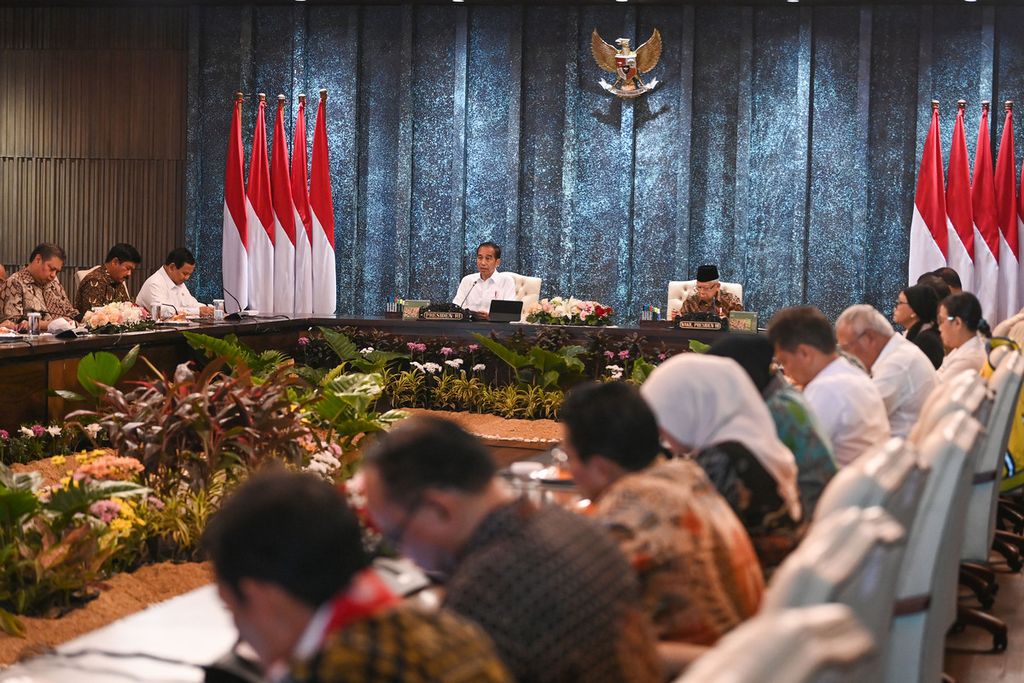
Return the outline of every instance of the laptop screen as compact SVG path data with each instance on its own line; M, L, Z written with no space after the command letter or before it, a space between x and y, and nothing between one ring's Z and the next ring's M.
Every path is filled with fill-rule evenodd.
M491 301L489 312L489 320L492 322L510 322L520 320L524 302L516 300L503 300L495 299Z

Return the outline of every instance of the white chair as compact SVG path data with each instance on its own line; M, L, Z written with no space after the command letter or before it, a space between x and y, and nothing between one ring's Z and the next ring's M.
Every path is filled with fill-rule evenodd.
M957 605L957 587L965 510L973 467L971 459L982 428L975 418L962 409L944 418L923 440L920 447L921 459L930 470L917 514L910 532L897 586L896 601L885 668L885 680L891 683L905 683L909 681L937 681L941 678L945 635L955 620Z
M904 528L882 508L877 506L868 508L848 507L816 520L799 546L780 566L772 578L762 604L762 613L825 603L840 603L849 606L872 636L878 647L872 662L864 664L863 680L879 681L891 627L897 577L903 557L905 536Z
M666 309L668 318L671 319L681 308L682 304L696 289L696 280L689 280L685 281L670 281L668 285L667 296L667 305ZM743 288L742 284L722 281L721 284L721 290L737 297L742 304L743 299Z
M698 659L675 683L761 683L769 680L773 683L860 683L866 681L864 665L874 657L874 643L870 632L860 623L852 610L844 604L831 603L772 612L763 612L741 624L722 638L705 654Z
M985 563L988 557L995 531L999 487L1003 466L1003 461L1024 375L1024 357L1017 351L1003 357L988 382L988 386L994 395L992 405L986 420L986 430L978 450L978 456L975 461L971 494L967 509L966 531L961 556L963 560Z
M936 387L926 400L917 420L908 435L907 440L918 447L945 417L958 411L963 410L972 415L976 413L988 396L987 386L977 371L964 371L945 383Z
M814 524L832 514L850 507L865 508L880 506L905 529L911 529L928 473L927 469L921 468L916 448L900 438L892 438L884 443L870 449L866 453L838 471L825 487L814 511Z
M522 320L525 320L530 307L539 301L542 282L542 278L522 275L508 271L501 271L515 279L516 289L515 299L523 302L523 309Z

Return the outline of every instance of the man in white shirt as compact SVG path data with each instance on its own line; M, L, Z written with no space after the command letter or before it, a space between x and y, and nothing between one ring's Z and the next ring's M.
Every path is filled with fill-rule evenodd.
M202 304L192 296L185 284L195 269L195 258L187 248L176 248L170 252L165 260L165 264L146 280L135 299L137 304L150 312L155 304L171 308L174 313L195 316L213 316L213 307Z
M872 447L890 438L890 426L882 396L869 377L839 354L831 324L817 308L812 306L800 306L780 310L769 323L768 335L774 346L776 359L797 385L803 386L804 395L832 442L836 461L840 466L848 464Z
M476 254L478 273L467 275L461 281L453 302L454 303L473 312L475 316L486 320L489 314L491 300L515 300L515 282L511 276L496 271L501 262L501 248L495 242L487 241L479 245Z
M888 416L892 435L906 438L917 419L925 401L937 384L936 372L927 356L913 343L896 333L886 318L870 305L860 304L847 308L836 321L835 331L839 348L860 360L869 373L884 402Z

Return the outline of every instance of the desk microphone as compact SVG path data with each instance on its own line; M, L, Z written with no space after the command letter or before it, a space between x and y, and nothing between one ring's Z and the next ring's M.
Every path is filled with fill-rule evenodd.
M224 317L224 321L241 321L242 317L241 312L242 308L239 299L225 287L223 290L233 301L236 305L237 309L235 312L228 314Z
M470 290L468 290L461 304L460 303L460 308L464 308L464 305L468 299L468 298L476 284L480 282L479 276L472 284Z

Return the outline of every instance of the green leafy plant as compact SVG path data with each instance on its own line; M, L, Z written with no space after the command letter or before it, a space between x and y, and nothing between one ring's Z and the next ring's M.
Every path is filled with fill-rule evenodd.
M123 358L119 358L113 353L102 351L88 354L79 361L76 375L79 384L86 393L94 399L101 395L107 387L115 386L126 373L134 367L140 353L140 346L136 345L125 354ZM80 402L87 400L86 396L67 390L57 390L52 393L68 401Z
M513 369L517 383L521 385L538 385L546 389L560 386L565 387L581 380L585 369L583 362L578 357L586 351L580 346L565 346L553 352L536 345L532 346L526 354L519 353L495 340L477 333L473 333L475 339Z
M328 373L315 392L308 409L316 419L315 424L325 430L323 440L332 443L337 443L344 449L352 448L353 440L362 435L385 430L393 423L407 416L404 412L392 409L380 415L372 409L383 392L381 377L375 374L344 374Z
M407 354L396 352L376 350L363 354L352 340L346 334L327 328L321 327L319 329L324 339L337 356L344 366L353 368L361 373L381 373L387 368L411 357Z
M186 331L182 331L183 335L191 347L204 352L209 359L220 359L236 373L250 373L257 378L262 378L273 372L280 366L290 363L291 359L285 354L276 350L268 350L257 352L239 341L236 335L230 334L222 338Z

